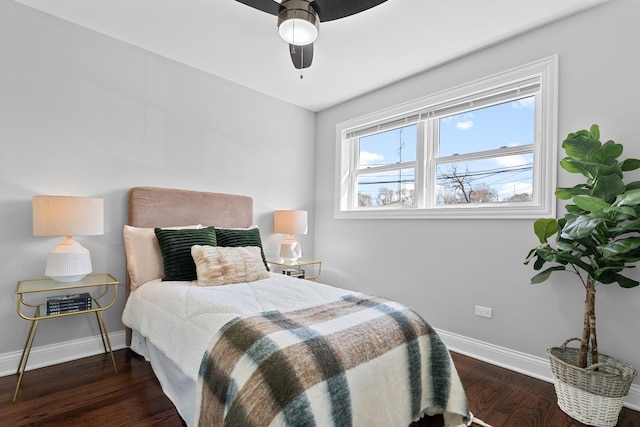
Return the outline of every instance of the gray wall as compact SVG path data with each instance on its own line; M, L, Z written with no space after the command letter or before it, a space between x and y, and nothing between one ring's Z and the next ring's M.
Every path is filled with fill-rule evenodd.
M91 251L94 272L109 272L122 282L126 279L122 230L126 220L126 195L128 187L145 185L244 194L254 197L255 221L261 228L268 255L276 255L283 235L273 235L272 218L273 209L313 209L313 148L315 114L166 59L7 0L0 1L0 359L21 350L30 324L15 314L15 285L18 280L42 277L47 255L61 239L32 236L31 199L36 193L104 197L105 206L105 235L76 238ZM75 316L41 323L35 342L36 347L99 335L93 317ZM116 307L106 313L108 328L113 333L124 330L120 320L124 301L124 288ZM307 256L312 256L312 235L299 237Z
M310 209L310 236L299 236L307 255L323 259L323 282L398 299L420 312L434 327L542 358L546 348L580 332L583 289L569 277L556 277L544 285L530 286L531 268L521 265L530 247L536 244L530 220L333 220L335 123L417 98L557 53L560 58L559 138L576 129L599 123L604 137L626 144L626 154L640 158L640 146L633 133L640 93L635 81L640 64L638 51L640 4L635 0L617 0L460 59L318 114L303 110L14 3L0 0L0 264L2 273L0 307L0 358L21 350L29 324L15 314L15 282L42 276L47 252L57 244L58 239L31 236L31 197L36 194L61 194L103 197L105 201L105 235L77 239L91 250L95 272L110 272L123 282L125 277L122 229L126 219L126 190L131 186L148 185L240 193L255 197L256 223L261 227L268 253L275 256L281 236L272 235L271 216L274 208ZM613 286L599 289L598 311L600 350L639 366L640 289L626 291ZM59 343L98 334L95 324L80 318L42 322L35 346ZM111 332L122 331L120 317L124 299L106 315ZM475 304L494 308L494 319L482 319L473 315ZM571 185L573 178L561 173L559 185Z
M323 275L325 280L342 286L397 299L414 308L436 328L535 356L545 357L545 349L581 333L584 290L573 275L556 276L544 285L529 285L533 269L522 264L529 250L538 243L529 220L334 220L333 215L336 123L412 100L555 54L559 54L559 102L558 129L560 142L570 132L599 123L603 138L625 143L625 155L640 158L640 144L637 134L640 92L637 82L640 59L638 47L640 4L637 0L616 0L486 49L322 112L318 114L316 144L316 190L315 255L324 260ZM597 306L600 350L640 367L640 327L640 288L625 290L612 285L599 287ZM494 319L478 318L474 314L475 304L493 308ZM569 186L579 181L561 171L558 185ZM639 272L631 272L637 280Z

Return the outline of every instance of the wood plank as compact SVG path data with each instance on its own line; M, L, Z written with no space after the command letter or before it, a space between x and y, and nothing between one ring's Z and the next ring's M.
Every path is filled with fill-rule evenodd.
M163 393L149 363L129 350L114 351L118 372L116 376L109 355L100 355L26 372L16 404L11 402L18 375L12 375L0 378L0 424L10 426L109 426L114 425L180 427L184 424L171 402ZM467 394L471 411L478 418L496 427L579 427L584 426L562 412L557 405L553 385L503 368L497 367L453 352L453 358ZM640 413L623 407L617 427L640 427ZM410 427L443 427L442 416L425 417Z

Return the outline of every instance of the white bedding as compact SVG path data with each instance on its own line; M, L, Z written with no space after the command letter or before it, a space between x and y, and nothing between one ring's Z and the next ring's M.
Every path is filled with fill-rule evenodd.
M270 273L270 278L253 282L207 287L198 286L195 282L164 282L159 279L150 281L139 287L129 295L122 318L124 324L142 335L173 362L192 380L197 381L200 365L203 355L210 345L212 337L218 329L237 316L273 310L287 311L329 303L353 292L330 286L290 277L282 274Z

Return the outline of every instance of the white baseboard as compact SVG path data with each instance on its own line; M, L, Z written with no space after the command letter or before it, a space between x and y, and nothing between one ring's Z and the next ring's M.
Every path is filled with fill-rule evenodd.
M103 343L99 334L95 336L69 341L61 343L37 347L33 347L30 354L26 370L30 370L53 365L94 355L104 353ZM22 353L22 350L0 355L0 376L4 376L16 374ZM118 350L126 347L125 331L118 331L109 334L112 350Z
M548 359L534 356L474 339L445 331L436 329L440 337L450 350L466 355L479 360L533 377L548 382L553 382L549 361ZM625 402L624 406L640 412L640 386L632 384Z
M548 359L530 355L453 333L437 329L439 335L450 350L472 357L479 360L533 377L548 382L553 382ZM56 344L32 348L26 370L34 369L99 354L104 352L101 336L96 336L74 340ZM17 351L0 355L0 376L12 375L16 373L22 351ZM632 384L629 393L625 402L625 406L631 409L640 411L640 386ZM126 347L126 336L125 331L118 331L109 335L113 350L121 349Z

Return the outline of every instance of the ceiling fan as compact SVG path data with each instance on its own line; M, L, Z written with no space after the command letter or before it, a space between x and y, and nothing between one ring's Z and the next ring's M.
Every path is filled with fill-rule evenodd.
M292 61L296 69L308 68L311 64L313 57L313 43L317 38L319 30L319 22L331 21L349 16L367 10L384 2L387 0L284 0L280 2L273 0L236 0L239 2L256 9L276 16L280 35L289 45L289 49Z

